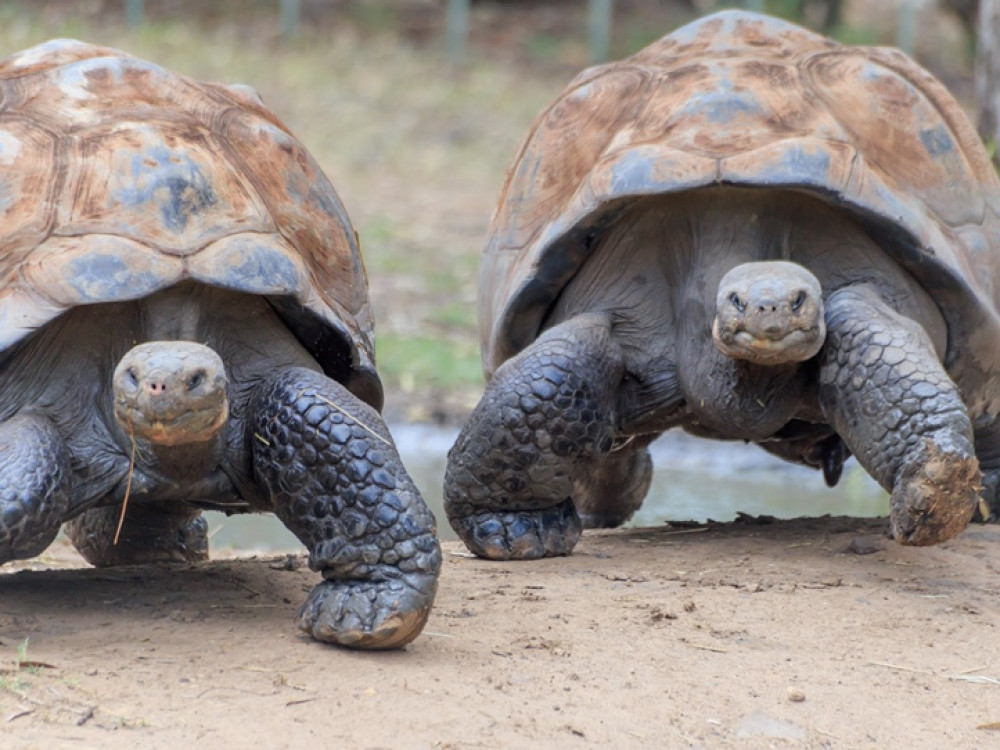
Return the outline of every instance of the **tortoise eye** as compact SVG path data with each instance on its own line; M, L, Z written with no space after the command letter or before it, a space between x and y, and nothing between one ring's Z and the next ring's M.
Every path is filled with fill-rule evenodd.
M188 390L193 390L197 388L203 382L204 378L204 373L198 372L193 375L189 380L187 384Z
M795 298L792 302L791 307L793 311L797 312L801 308L804 303L806 299L806 295L805 291L799 291Z
M139 382L136 372L133 368L127 368L126 373L129 383L134 386L138 386Z
M740 312L744 312L746 308L746 302L741 299L737 293L734 292L729 295L729 300L734 307Z

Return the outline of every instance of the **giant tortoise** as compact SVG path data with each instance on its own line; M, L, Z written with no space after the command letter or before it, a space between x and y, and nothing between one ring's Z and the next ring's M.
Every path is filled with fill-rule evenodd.
M647 447L659 433L676 426L700 436L753 442L783 458L817 468L833 485L850 453L891 495L890 533L901 543L926 546L955 536L977 512L996 517L1000 454L1000 316L1000 186L986 152L956 101L933 77L898 50L845 46L788 23L752 13L727 11L690 23L627 59L585 71L537 118L509 172L482 259L478 311L487 390L450 452L445 484L446 511L453 527L475 554L490 558L529 558L570 553L583 526L616 526L633 514L649 488L652 466Z
M355 233L335 191L304 148L248 87L201 83L111 49L58 39L0 61L0 421L0 562L34 557L48 547L65 521L68 538L95 565L203 560L208 554L203 508L235 513L274 512L309 549L311 567L323 575L299 613L299 626L320 640L361 648L396 648L420 634L435 593L441 557L432 516L403 467L380 415L382 389L374 366L373 331L365 275Z

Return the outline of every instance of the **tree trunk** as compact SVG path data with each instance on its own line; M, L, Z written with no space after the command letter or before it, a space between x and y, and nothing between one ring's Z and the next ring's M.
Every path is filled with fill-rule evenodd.
M995 165L998 164L997 155L997 145L1000 141L1000 0L980 0L978 26L976 65L977 125L980 135L987 146Z

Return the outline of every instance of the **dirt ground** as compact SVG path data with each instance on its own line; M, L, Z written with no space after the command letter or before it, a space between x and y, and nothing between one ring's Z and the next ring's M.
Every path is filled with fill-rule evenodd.
M89 569L63 547L26 570L0 573L0 651L6 658L0 686L0 731L4 748L322 747L327 748L685 747L978 748L1000 747L1000 527L976 527L938 548L908 549L884 539L882 520L824 519L587 534L572 557L525 563L491 563L471 558L458 543L449 542L435 609L423 635L402 652L356 653L316 643L293 630L291 614L316 579L300 557L230 559L174 568Z

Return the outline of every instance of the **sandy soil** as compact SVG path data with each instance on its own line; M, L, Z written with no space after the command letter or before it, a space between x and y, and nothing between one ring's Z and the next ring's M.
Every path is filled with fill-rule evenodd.
M977 748L1000 747L1000 527L976 527L938 548L907 549L882 538L882 520L825 519L587 534L572 557L529 563L491 563L471 558L458 543L449 543L435 612L421 637L400 653L355 653L312 642L292 629L291 614L315 580L300 557L242 558L174 568L88 569L64 547L26 569L0 575L0 652L4 657L0 699L0 732L3 748L259 747L264 748L690 747Z

